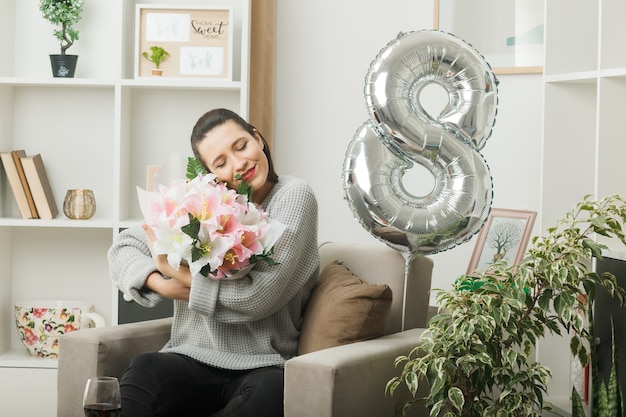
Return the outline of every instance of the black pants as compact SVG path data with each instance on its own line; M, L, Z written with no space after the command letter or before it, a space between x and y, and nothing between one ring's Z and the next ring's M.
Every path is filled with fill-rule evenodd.
M271 367L240 371L226 370L205 365L185 356L171 353L145 353L135 357L121 379L122 417L152 417L183 416L232 417L261 416L274 417L283 416L283 403L284 369L277 367Z

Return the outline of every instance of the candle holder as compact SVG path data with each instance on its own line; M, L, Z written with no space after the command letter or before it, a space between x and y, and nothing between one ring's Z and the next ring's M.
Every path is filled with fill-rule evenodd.
M63 205L64 214L71 219L84 220L93 217L96 211L96 203L93 191L89 189L71 189L67 191Z

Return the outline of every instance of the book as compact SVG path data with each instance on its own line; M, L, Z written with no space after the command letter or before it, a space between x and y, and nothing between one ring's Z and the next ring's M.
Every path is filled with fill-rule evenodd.
M0 155L7 177L10 186L16 201L18 209L22 218L27 219L32 217L25 191L23 188L18 171L11 152L1 152Z
M39 218L34 200L24 172L20 158L27 155L24 150L15 150L11 152L20 180L21 184L26 196L30 212L30 218L36 219Z
M41 154L36 154L31 156L24 156L20 158L23 169L34 200L37 212L40 219L54 219L58 214L58 210L45 168Z

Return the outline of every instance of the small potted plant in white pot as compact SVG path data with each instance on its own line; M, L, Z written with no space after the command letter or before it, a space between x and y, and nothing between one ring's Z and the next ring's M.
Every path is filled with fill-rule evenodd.
M39 0L39 8L44 18L57 28L53 31L54 37L60 41L60 54L51 54L50 58L54 77L73 77L78 56L66 54L67 49L71 47L79 38L79 31L72 26L82 19L82 13L84 4L84 0Z
M151 53L145 52L142 53L142 56L148 60L154 63L155 67L152 71L152 76L161 76L163 72L160 68L160 63L168 58L170 54L162 47L154 45L150 47Z

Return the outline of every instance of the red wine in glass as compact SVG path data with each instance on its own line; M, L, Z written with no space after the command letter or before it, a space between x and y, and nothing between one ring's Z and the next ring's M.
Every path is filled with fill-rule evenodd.
M85 417L119 417L121 413L121 410L118 404L96 403L98 404L88 404L84 405L84 411Z

